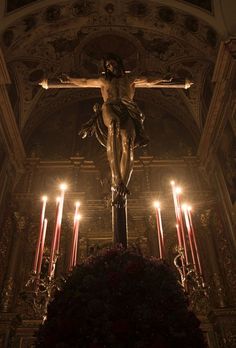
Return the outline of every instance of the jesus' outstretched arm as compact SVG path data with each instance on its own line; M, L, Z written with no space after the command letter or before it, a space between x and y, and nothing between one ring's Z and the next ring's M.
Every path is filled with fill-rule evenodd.
M101 88L102 84L102 78L78 78L70 77L64 74L60 76L60 77L52 79L44 79L38 84L41 85L44 89L55 88Z
M134 80L134 84L135 88L182 88L186 89L190 88L193 83L194 82L192 82L186 78L171 78L167 79L159 77L151 76L148 77L144 76L139 76L141 77L136 77Z

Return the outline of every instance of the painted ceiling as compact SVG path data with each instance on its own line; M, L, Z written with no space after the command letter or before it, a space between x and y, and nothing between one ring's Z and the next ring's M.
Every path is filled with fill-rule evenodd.
M165 113L171 114L187 128L196 142L203 126L212 91L211 78L222 34L213 21L212 15L206 12L213 9L211 2L191 0L187 1L165 1L165 3L175 2L176 7L164 5L162 1L123 1L84 0L70 1L44 1L17 0L9 1L6 8L13 14L5 17L0 26L0 42L11 78L12 83L9 87L9 94L17 122L24 138L28 141L37 128L42 126L52 114L80 100L80 103L100 97L100 93L97 89L55 90L43 90L37 83L44 77L53 78L63 73L80 76L96 76L102 72L101 59L104 54L111 51L123 57L126 70L135 70L141 73L150 74L172 75L178 77L186 77L195 82L190 90L137 90L136 99L139 103L146 102L153 109L158 110L159 117ZM196 12L197 7L204 7L204 11ZM25 6L16 12L12 10ZM192 6L184 7L185 2Z
M36 2L40 0L8 0L6 4L6 8L7 12L9 12L18 9L22 7ZM210 0L180 0L187 3L192 4L199 7L207 10L210 11L212 10L212 1Z

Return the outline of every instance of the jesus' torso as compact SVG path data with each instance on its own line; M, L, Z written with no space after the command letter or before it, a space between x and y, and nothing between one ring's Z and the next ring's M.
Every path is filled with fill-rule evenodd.
M134 96L135 88L134 79L133 77L126 74L120 77L115 77L110 80L109 80L105 78L104 77L100 78L101 84L101 92L104 102L111 102L118 101L124 99L132 100Z

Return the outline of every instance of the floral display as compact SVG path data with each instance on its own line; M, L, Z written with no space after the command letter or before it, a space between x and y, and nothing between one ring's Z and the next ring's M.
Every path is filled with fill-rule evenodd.
M70 348L181 348L201 348L206 347L204 342L203 335L199 327L200 323L192 311L188 309L187 299L170 266L163 261L153 258L147 258L134 250L114 248L106 250L97 256L91 257L81 264L74 268L48 307L47 319L41 327L38 334L36 348Z

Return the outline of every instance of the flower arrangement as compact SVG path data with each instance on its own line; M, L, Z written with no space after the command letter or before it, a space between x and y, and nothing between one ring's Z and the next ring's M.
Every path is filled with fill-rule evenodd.
M88 258L85 262L76 267L56 294L54 300L49 304L47 319L41 327L38 334L36 347L43 348L123 348L206 348L202 333L199 327L199 322L194 313L189 310L186 297L173 272L166 263L155 258L147 258L135 251L115 248L107 250L98 256Z

